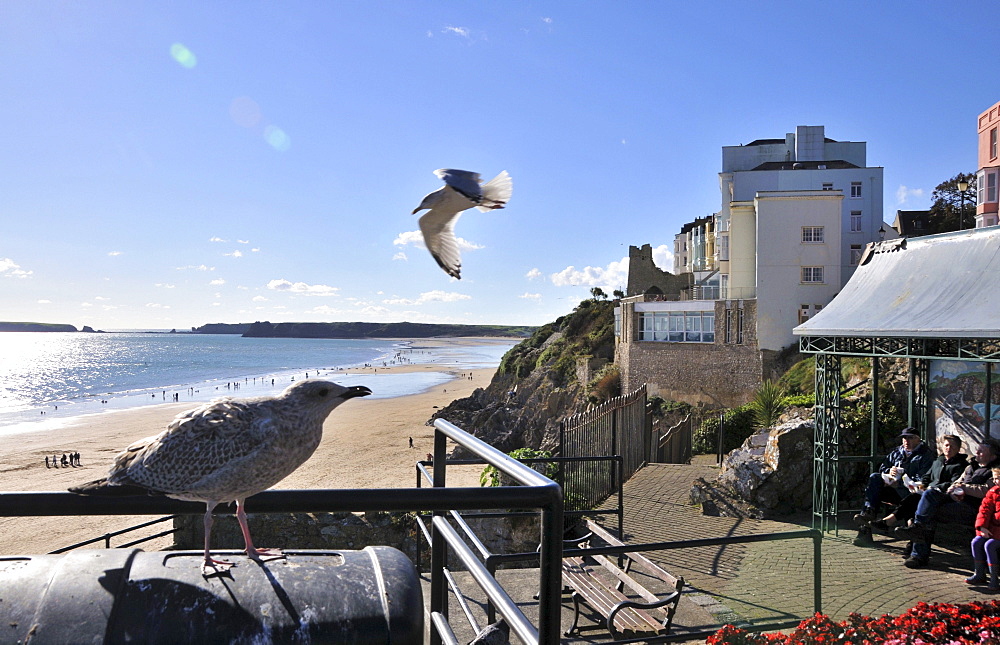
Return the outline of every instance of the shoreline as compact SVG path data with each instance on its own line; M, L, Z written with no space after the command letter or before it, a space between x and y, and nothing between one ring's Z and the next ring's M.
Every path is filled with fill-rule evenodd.
M450 380L417 393L378 399L354 399L337 408L325 422L323 439L316 451L301 467L272 488L277 489L297 489L410 488L416 485L416 463L433 452L434 428L425 424L435 411L488 385L498 368L471 369L456 364L428 363L354 370L362 383L385 371L402 375L422 372L445 372ZM0 491L59 491L105 476L117 454L135 440L161 432L176 415L193 407L190 402L166 403L71 418L73 422L47 431L22 433L0 444ZM44 553L151 520L157 516L75 516L67 517L0 517L0 555ZM482 466L467 466L448 469L449 485L478 487ZM44 457L79 451L82 465L75 467L46 468ZM167 537L139 546L147 551L168 548L173 541ZM113 547L130 539L126 536L111 543ZM152 526L147 535L162 529Z
M0 414L0 437L36 432L48 432L79 424L78 419L108 413L170 405L175 402L191 407L224 397L246 398L277 395L297 379L313 377L336 381L348 386L360 384L360 378L376 376L373 399L382 399L421 393L452 380L456 371L470 371L499 365L499 357L474 356L476 347L514 346L519 340L501 337L439 337L411 339L378 338L374 340L391 344L387 351L363 365L317 368L312 366L285 369L267 374L240 374L224 379L163 385L141 389L112 392L99 396L92 395L76 400L54 400L16 412Z

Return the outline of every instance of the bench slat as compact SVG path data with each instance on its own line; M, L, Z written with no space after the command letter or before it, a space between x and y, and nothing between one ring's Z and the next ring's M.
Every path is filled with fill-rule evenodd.
M643 553L635 552L628 552L624 554L636 563L636 565L641 565L645 572L675 587L679 579L672 575L650 560ZM615 537L609 532L601 526L588 519L586 520L587 530L598 536L612 546L626 546L622 541Z
M630 600L627 596L607 586L607 582L596 577L582 558L567 558L564 564L564 582L570 586L606 619L618 603ZM650 632L657 633L664 631L662 622L643 609L629 607L619 612L615 617L615 628L620 632L646 633ZM656 602L660 600L644 589L648 602Z

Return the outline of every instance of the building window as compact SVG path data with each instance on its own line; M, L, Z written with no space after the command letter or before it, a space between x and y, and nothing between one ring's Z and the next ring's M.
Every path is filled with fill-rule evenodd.
M822 190L827 191L831 191L834 189L832 183L823 183L822 186Z
M616 307L614 311L614 334L616 338L621 338L621 307Z
M858 198L862 197L862 182L851 182L851 198Z
M998 149L998 132L997 128L993 128L990 132L990 155L991 159L995 159L997 157Z
M803 243L824 243L824 227L820 226L808 226L806 227L802 227L802 232L801 239Z
M743 329L744 331L744 312L743 308L738 308L736 316L736 344L743 344L744 338Z
M714 312L640 312L639 341L714 343L714 333L715 316Z
M733 313L733 309L726 309L725 313L724 324L724 341L727 345L732 342L732 333Z
M862 211L851 211L850 218L850 232L862 232Z
M801 267L801 282L815 284L824 282L823 275L823 271L824 267Z
M992 203L997 202L997 172L990 172L986 174L987 188L986 201Z
M729 261L729 239L728 235L724 236L720 236L717 238L718 248L718 255L720 261Z
M852 244L850 247L850 265L857 266L860 262L862 254L862 245L858 244Z

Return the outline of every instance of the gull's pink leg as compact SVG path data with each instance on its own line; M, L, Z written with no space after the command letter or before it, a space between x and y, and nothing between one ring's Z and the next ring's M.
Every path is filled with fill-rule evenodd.
M207 502L207 510L204 519L204 532L205 536L204 543L204 552L203 575L209 575L226 571L234 566L232 562L221 560L216 560L210 557L210 538L213 521L212 511L217 503L213 502Z
M285 557L284 553L279 549L267 549L269 548L256 549L253 545L247 521L244 505L244 498L236 500L237 507L236 514L245 542L247 555L252 559L259 560L261 556L268 556L272 559L276 559Z

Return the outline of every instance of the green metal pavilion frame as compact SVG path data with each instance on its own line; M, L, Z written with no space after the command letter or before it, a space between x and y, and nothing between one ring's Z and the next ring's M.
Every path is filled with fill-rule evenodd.
M838 491L840 463L867 461L873 469L882 456L877 453L878 423L877 419L880 358L906 359L908 364L908 400L907 413L908 425L915 427L923 438L929 438L933 429L930 425L932 405L928 395L930 361L936 359L984 362L986 367L987 379L991 379L995 364L1000 364L1000 332L996 338L984 339L817 336L800 337L800 352L815 354L815 390L816 396L813 462L813 527L825 532L836 530L839 507ZM841 363L844 356L871 358L871 434L868 455L840 455L840 431L841 425L840 402L844 392L841 376ZM986 387L986 410L991 410L991 388Z
M941 419L934 406L951 415L951 404L935 390L948 379L935 380L947 372L952 361L970 362L968 373L980 375L985 368L985 398L968 407L963 397L956 410L983 405L982 426L954 426L968 441L979 441L1000 429L1000 417L989 397L1000 399L992 386L1000 384L1000 373L995 381L992 375L1000 361L1000 291L992 286L1000 272L1000 226L944 234L889 240L868 245L854 273L838 295L816 315L794 329L801 352L815 354L815 416L813 494L813 526L825 532L837 527L839 465L849 462L877 463L877 420L880 359L905 359L908 365L908 422L933 446ZM841 364L844 356L871 358L871 438L867 455L841 455Z

